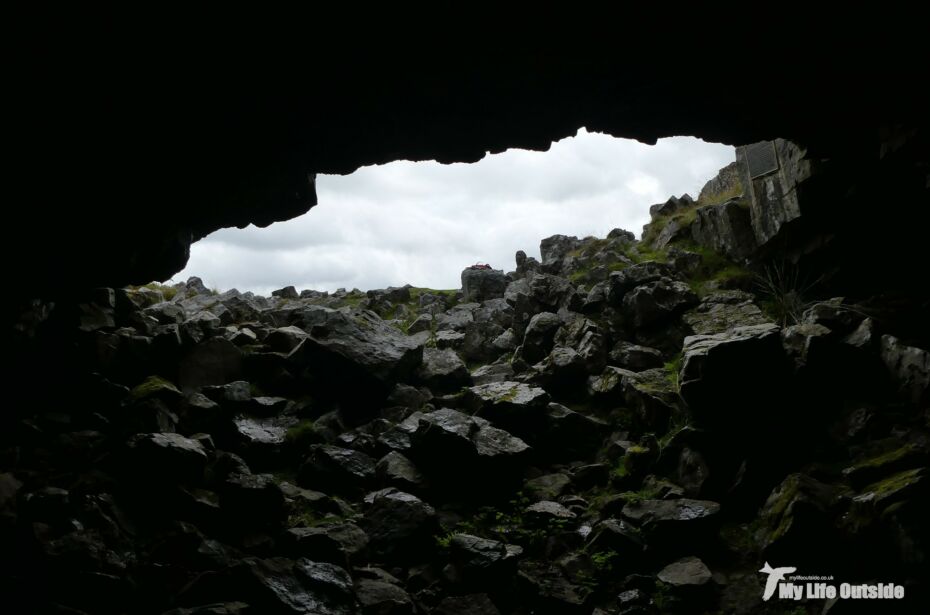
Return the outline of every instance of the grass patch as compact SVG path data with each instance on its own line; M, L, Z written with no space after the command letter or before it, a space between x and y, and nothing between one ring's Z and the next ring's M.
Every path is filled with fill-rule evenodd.
M458 289L434 289L422 287L413 287L409 289L411 298L410 303L418 307L420 297L426 294L442 296L445 300L446 308L454 307L457 303L456 297L458 293Z
M701 201L701 206L712 205L718 205L734 198L738 198L743 196L743 188L740 182L739 182L722 191L708 195ZM748 207L748 203L744 201L740 201L740 205L743 206Z
M666 373L666 379L677 393L679 390L679 373L682 365L683 355L680 351L669 361L664 364L664 369Z
M656 499L659 494L659 490L653 487L651 488L644 488L637 491L631 491L620 493L619 496L628 504L638 503L647 500Z
M321 436L313 421L305 419L296 425L288 429L285 435L285 441L290 444L299 446L302 445L315 443L321 441Z
M171 301L177 294L178 288L155 282L152 282L136 288L144 288L162 293L166 301Z
M180 397L181 393L174 384L167 380L158 376L150 376L144 381L135 387L130 391L128 399L132 402L136 402L151 396L157 396Z
M756 291L761 295L760 308L777 323L783 327L799 323L803 314L813 303L809 298L812 292L822 280L822 276L810 281L802 273L798 267L790 263L783 262L766 265L762 272L755 275L753 280Z
M302 511L288 515L287 525L289 528L300 527L307 527L307 528L341 522L346 519L332 513L321 515L312 511Z

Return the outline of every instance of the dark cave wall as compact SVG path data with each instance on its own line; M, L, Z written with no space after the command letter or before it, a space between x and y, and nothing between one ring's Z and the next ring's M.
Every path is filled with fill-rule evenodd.
M16 231L6 248L17 265L10 273L18 294L48 296L94 286L114 286L168 278L184 267L190 243L221 227L268 224L300 215L316 204L314 173L349 173L362 166L400 159L470 162L509 148L543 149L581 128L651 143L664 136L689 135L736 145L780 137L800 143L811 155L832 160L858 178L873 172L883 143L890 147L902 133L913 134L902 173L908 183L926 182L926 94L922 91L924 70L889 63L901 53L898 45L876 47L872 38L840 53L831 37L850 43L837 27L820 29L816 23L754 23L751 41L798 36L805 44L778 46L756 44L746 54L739 28L708 15L686 22L698 38L677 37L674 23L637 21L628 15L625 22L586 15L583 44L575 44L558 18L538 27L534 19L513 30L499 20L482 20L487 45L439 28L420 28L416 35L395 29L360 43L348 39L335 46L307 34L267 48L233 30L216 41L193 25L182 37L172 27L151 38L105 21L74 43L47 26L24 48L14 73L16 121L12 131L17 154L12 173L18 199L7 224ZM751 77L766 65L765 79Z

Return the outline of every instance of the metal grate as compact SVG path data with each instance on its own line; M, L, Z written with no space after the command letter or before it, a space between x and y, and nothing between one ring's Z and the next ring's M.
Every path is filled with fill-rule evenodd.
M756 178L777 171L779 167L773 141L764 141L747 146L745 152L748 169L751 178Z

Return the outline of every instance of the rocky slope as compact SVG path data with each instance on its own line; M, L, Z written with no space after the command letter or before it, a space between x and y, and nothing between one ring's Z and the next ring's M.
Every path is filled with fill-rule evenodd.
M774 284L764 268L746 266L745 208L724 177L694 202L688 196L655 206L642 242L619 228L604 238L549 237L541 242L541 263L519 251L514 272L467 269L459 291L407 288L327 293L284 288L267 298L234 291L212 293L195 278L172 288L101 289L77 305L34 303L16 325L10 385L13 402L3 415L0 455L0 574L9 612L50 613L294 614L693 613L821 613L825 601L762 602L763 562L847 581L904 584L908 598L881 611L917 611L927 596L929 346L897 332L889 302L802 297L802 289ZM841 601L826 610L838 614L860 605Z

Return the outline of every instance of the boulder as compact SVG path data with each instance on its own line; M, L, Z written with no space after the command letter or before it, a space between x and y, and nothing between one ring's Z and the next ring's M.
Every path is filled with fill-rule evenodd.
M515 374L512 366L509 361L505 362L497 362L480 367L471 373L473 383L478 386L493 383L508 381L512 381Z
M273 352L289 353L301 343L308 335L305 331L295 326L288 326L274 329L270 331L264 340L264 344L268 346Z
M506 328L494 322L485 321L481 322L475 321L465 327L465 336L462 342L461 351L462 357L471 362L492 362L506 353L510 355L517 345L517 341L513 333L512 329Z
M270 474L240 474L230 474L219 489L221 509L233 531L246 533L250 530L279 530L286 519L285 495L281 487Z
M474 322L474 316L473 309L476 304L470 303L468 304L460 305L446 312L438 314L434 317L437 331L449 331L464 332L468 325Z
M528 480L524 485L524 491L534 498L540 500L554 500L565 493L572 482L569 476L564 473L561 472L557 473L544 475Z
M265 418L257 418L238 414L232 421L234 429L234 446L236 450L251 460L258 466L268 466L279 455L287 437L288 430L297 425L300 421L294 416L276 416Z
M461 280L464 298L465 302L480 302L485 300L503 297L509 280L502 270L465 268L461 275Z
M588 374L600 373L606 365L607 357L607 346L606 335L596 323L586 318L575 317L570 319L557 331L554 341L555 345L572 349L580 358L584 371Z
M133 469L149 479L167 483L176 482L187 484L197 484L203 481L208 459L207 452L199 441L188 438L175 433L149 433L135 435L128 443L128 456L124 470Z
M350 615L355 612L353 584L350 575L342 568L330 563L312 561L304 558L294 561L283 558L256 559L250 557L234 568L231 578L217 584L226 587L226 591L241 599L260 612L289 614Z
M918 404L924 404L930 401L930 353L926 350L905 344L896 337L889 335L883 335L881 339L881 357L893 379L902 397Z
M513 282L508 285L504 297L513 308L513 328L516 335L521 339L530 320L533 316L541 312L549 312L556 313L563 308L572 311L580 311L583 301L572 284L565 278L547 274L536 274Z
M407 592L393 583L380 580L368 579L361 579L355 583L356 596L361 607L360 615L413 615L416 611L413 601Z
M756 242L750 219L750 211L738 199L731 199L721 204L704 206L697 209L695 221L691 226L691 233L695 242L716 252L724 254L737 261L747 258L756 249Z
M640 532L621 519L607 518L595 524L587 538L586 550L590 552L605 552L614 551L625 554L623 565L623 569L630 570L641 564L644 546Z
M698 202L705 203L710 203L721 200L721 195L738 195L742 194L743 188L740 176L740 162L734 161L720 169L716 175L705 183L699 194Z
M302 485L309 488L350 494L360 492L371 485L375 477L376 461L364 453L355 450L328 445L313 445L306 460L300 467L298 477Z
M359 527L352 523L337 523L311 527L296 527L286 530L282 538L283 546L288 552L297 557L313 557L315 561L328 562L347 568L354 559L364 552L368 544L368 536Z
M203 386L216 385L221 385L241 379L243 372L243 352L231 342L223 338L215 337L196 345L186 357L182 359L179 368L179 385L186 391L194 390Z
M410 562L424 561L434 549L434 535L440 530L435 510L428 504L411 494L391 489L387 489L371 495L371 504L365 515L365 527L370 539L370 548L375 556Z
M664 249L670 244L690 236L690 227L677 219L674 218L667 221L657 235L650 244L653 249Z
M557 502L544 500L529 505L524 511L524 515L529 523L540 526L548 526L552 523L558 521L569 521L574 519L578 516L566 507Z
M759 514L762 521L761 540L765 556L774 560L789 561L780 558L801 558L805 562L818 558L818 554L826 554L839 547L836 521L833 516L833 511L843 491L803 474L792 474L773 490L765 502ZM816 544L820 547L812 553L810 544ZM822 561L828 560L830 556L820 555Z
M271 295L274 297L278 297L284 299L296 299L300 298L300 295L294 286L288 286L272 291Z
M653 369L637 372L608 366L602 374L589 377L587 385L588 393L595 402L602 404L622 403L634 410L640 422L651 429L666 429L669 419L676 411L680 404L677 383L672 374L664 369Z
M687 284L666 278L662 278L656 281L646 283L635 287L624 295L622 306L625 314L630 316L635 327L640 328L655 326L699 302L698 297Z
M665 278L675 279L675 270L669 265L655 261L646 261L626 268L620 271L611 273L608 280L607 299L610 305L619 306L623 300L627 292L638 286Z
M532 561L523 561L518 564L517 589L521 604L533 608L531 612L577 614L588 612L584 608L592 590L583 586L574 584L567 579L558 568L547 563Z
M470 387L463 392L462 400L465 407L472 409L474 413L490 421L495 425L521 437L525 435L532 436L536 428L544 424L546 420L546 411L550 398L543 389L518 382L505 381Z
M532 316L526 327L522 343L518 352L529 364L535 363L545 357L552 349L556 333L561 325L561 321L557 314L549 312L542 312Z
M538 385L555 394L569 394L583 385L587 374L584 358L570 347L556 346L545 359L533 367L533 375L522 375L521 378Z
M450 349L424 348L422 363L416 373L418 380L424 385L436 392L449 392L456 391L470 384L471 376L465 364L454 350Z
M705 564L697 557L690 556L681 559L666 566L657 574L657 578L664 583L674 589L683 588L691 588L704 586L711 582L712 574Z
M828 300L817 302L806 309L801 316L801 323L822 325L840 334L846 334L854 330L865 317L865 312L857 307L846 303L844 297L835 297Z
M789 375L788 363L782 346L779 328L774 323L735 328L725 333L687 337L685 341L683 361L679 377L680 393L694 417L699 423L719 429L727 433L740 433L749 438L747 431L761 433L779 423L785 423L787 406L784 402Z
M514 482L519 479L530 449L525 442L505 431L494 427L485 419L449 409L441 409L436 411L411 417L405 422L409 426L409 455L425 473L437 478L433 486L460 489L464 487L474 487L486 492L492 492L497 488L512 487ZM399 428L401 432L408 427L402 424Z
M694 204L693 198L689 194L684 194L680 197L671 196L666 202L650 206L649 210L650 216L654 219L661 216L668 216Z
M753 301L753 296L743 291L731 290L729 291L719 291L706 296L699 305L689 310L683 315L682 320L690 327L694 334L701 335L707 335L725 332L737 326L748 326L764 324L771 322Z
M611 365L633 371L641 371L653 368L661 367L664 363L662 353L657 349L634 344L630 342L621 340L610 350L609 359Z
M541 262L542 266L560 263L571 252L578 249L582 243L577 237L561 235L555 235L542 239L540 244Z
M346 308L335 310L318 306L308 306L302 311L304 322L313 323L308 330L309 334L289 355L290 362L303 369L309 379L326 383L324 390L336 394L343 403L359 406L378 403L387 397L395 383L407 379L421 362L423 349L412 337L408 337L396 328L385 323L372 312Z
M524 551L521 546L508 544L467 534L454 534L449 543L451 565L454 567L453 575L457 581L464 584L487 589L506 585L516 571L517 562Z
M408 491L414 491L422 489L425 485L425 479L414 463L397 451L391 451L379 460L376 466L376 472L379 479L385 486L391 486Z
M682 604L687 604L689 608L699 608L703 610L712 607L716 587L712 580L712 574L709 568L697 557L689 556L680 559L662 568L657 574L657 578L663 585L666 592L671 596L672 600Z
M621 512L622 518L641 529L650 547L662 551L676 551L686 546L693 548L704 546L715 535L721 504L711 501L682 498L673 500L662 500L648 499L626 503Z
M568 461L586 457L598 449L609 430L609 426L599 419L572 410L561 404L549 403L546 409L546 414L542 428L532 436L533 446L548 458L560 461Z

